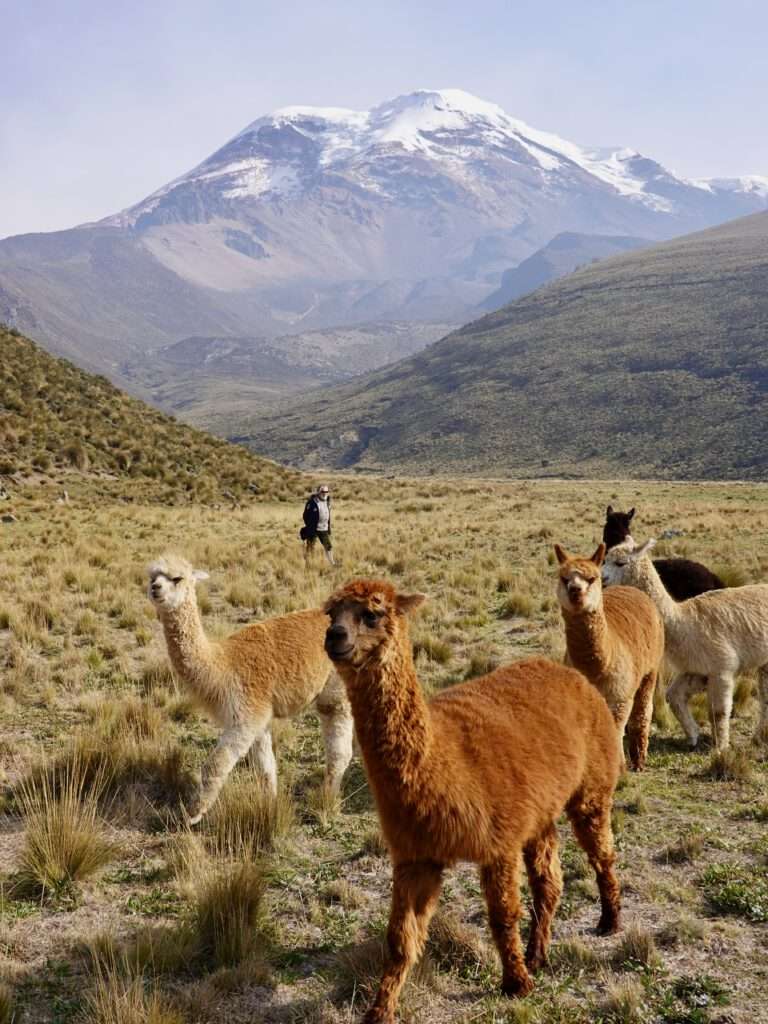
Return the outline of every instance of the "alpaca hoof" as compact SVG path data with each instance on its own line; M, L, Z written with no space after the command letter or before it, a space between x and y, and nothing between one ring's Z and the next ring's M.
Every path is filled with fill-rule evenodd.
M506 978L502 981L501 991L504 996L511 998L519 998L524 997L530 994L534 987L534 982L527 972L524 974Z
M526 954L526 966L531 974L537 973L547 962L547 958L545 954L541 952L537 952L531 955Z
M394 1013L388 1013L371 1007L365 1014L362 1019L361 1024L395 1024L395 1017Z
M620 916L617 913L616 915L602 916L601 917L596 928L596 933L601 936L605 936L617 933L621 930Z

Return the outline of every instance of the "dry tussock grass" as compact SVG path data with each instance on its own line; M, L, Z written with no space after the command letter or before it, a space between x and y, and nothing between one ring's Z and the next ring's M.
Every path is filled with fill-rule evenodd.
M145 596L144 566L162 550L178 550L212 575L198 597L206 628L215 637L257 618L320 604L330 590L351 575L384 575L431 598L412 630L420 679L428 692L530 654L563 655L562 622L554 596L553 539L575 550L594 550L606 504L638 504L638 539L672 525L687 532L666 546L716 567L733 567L750 580L768 579L759 541L768 526L767 488L675 486L560 483L364 480L336 482L336 546L344 567L332 571L319 559L307 570L296 534L301 505L263 500L251 507L214 513L192 502L173 508L73 500L66 509L32 494L19 506L20 528L4 551L0 592L0 766L17 809L23 784L38 795L46 784L55 802L75 759L83 762L83 797L124 841L108 871L75 884L90 906L110 908L117 930L111 944L131 967L103 967L127 1005L134 1001L142 1024L152 1010L200 1020L282 1018L348 1022L378 978L390 875L387 852L357 764L345 800L329 802L318 785L323 754L313 713L273 730L282 788L277 805L264 800L248 766L238 769L195 834L184 827L183 809L193 777L216 735L172 676L157 623ZM618 799L620 873L633 901L659 922L657 954L675 974L674 949L684 946L694 969L733 973L743 1000L754 999L760 945L743 917L739 958L709 952L703 873L723 856L714 835L751 865L764 822L765 746L744 747L756 712L751 678L737 687L733 727L738 749L748 750L749 772L733 766L710 777L706 755L689 753L658 687L648 772L627 782ZM463 1021L564 1021L632 1020L633 995L603 1005L604 992L625 970L591 934L596 895L585 861L565 844L564 867L568 880L558 925L567 920L568 938L552 945L553 972L542 972L533 998L513 1006L494 997L498 977L476 880L468 872L451 873L451 912L434 921L430 956L404 1004L404 1018L432 1024ZM35 913L43 951L22 991L35 1016L53 988L84 1010L83 985L55 974L50 964L68 960L56 929L73 911L65 901L47 919L35 904L9 897L3 913L8 955L13 960L15 936ZM646 1019L662 1018L659 999L648 990L636 1003ZM621 954L641 964L654 957L639 940ZM686 839L693 823L708 840L701 848ZM452 498L456 518L444 529L445 502ZM695 710L708 731L706 702L699 699ZM41 743L47 751L43 765L28 753Z

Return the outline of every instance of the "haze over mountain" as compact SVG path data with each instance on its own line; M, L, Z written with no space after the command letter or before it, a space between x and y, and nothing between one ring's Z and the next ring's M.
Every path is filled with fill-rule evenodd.
M499 286L502 273L563 232L664 239L768 206L768 178L746 177L723 180L685 180L630 148L588 149L524 124L496 106L455 89L401 95L368 111L290 106L253 122L205 161L129 209L96 223L56 233L15 236L0 242L0 318L23 329L52 350L135 388L125 365L151 367L156 350L190 337L267 338L330 326L393 320L462 320Z
M231 426L237 439L272 457L298 466L455 473L690 478L763 478L768 468L768 213L760 213L696 234L593 264L558 280L461 329L411 358L352 381L281 405L280 412Z

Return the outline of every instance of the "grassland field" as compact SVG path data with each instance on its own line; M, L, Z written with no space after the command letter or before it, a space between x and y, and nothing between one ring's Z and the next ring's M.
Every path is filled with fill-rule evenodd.
M192 775L217 737L169 672L160 628L145 594L145 566L162 551L177 551L211 575L198 592L206 630L218 636L249 622L318 603L351 575L380 576L430 597L412 628L417 669L428 693L532 653L562 658L564 646L551 544L589 555L599 541L605 505L636 506L635 539L680 530L656 550L699 559L735 584L768 580L768 486L759 484L429 480L334 477L334 541L341 564L333 570L318 556L307 569L298 537L302 503L251 497L234 506L132 504L74 489L69 504L56 504L54 487L30 487L13 496L17 522L0 526L0 757L4 797L0 839L0 1023L178 1024L188 1022L343 1024L358 1019L381 967L391 874L361 762L355 757L338 803L324 796L319 726L313 713L274 728L281 791L276 802L265 799L248 762L238 767L200 829L188 829L181 809ZM548 967L539 975L533 996L514 1004L498 996L499 971L473 866L450 871L425 957L403 994L400 1020L414 1024L533 1024L594 1022L688 1024L768 1023L768 750L752 741L756 715L753 677L738 680L731 755L718 761L705 741L693 754L658 693L648 770L620 780L614 812L626 930L608 939L593 935L598 912L594 879L565 825L561 829L565 889ZM707 724L706 705L698 697L694 711Z

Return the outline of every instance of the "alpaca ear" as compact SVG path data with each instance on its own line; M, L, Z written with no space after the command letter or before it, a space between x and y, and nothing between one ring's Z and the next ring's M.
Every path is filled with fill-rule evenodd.
M605 543L600 543L600 544L592 556L591 561L598 567L602 566L605 558L606 551L606 547Z
M565 549L561 545L556 543L554 546L555 555L559 564L562 564L568 560L568 555Z
M608 505L606 514L609 516L613 514L613 509L612 505Z
M628 522L632 520L635 514L636 510L634 507L629 510L627 517Z
M651 538L640 547L636 549L632 552L632 558L637 559L647 556L656 544L656 538Z
M192 576L195 581L201 581L209 579L209 573L203 570L199 570L195 569L197 570L193 570Z
M423 604L427 599L427 595L420 593L415 593L410 595L398 594L396 597L396 606L398 611L404 614L410 614Z

